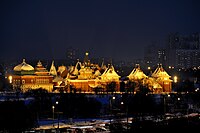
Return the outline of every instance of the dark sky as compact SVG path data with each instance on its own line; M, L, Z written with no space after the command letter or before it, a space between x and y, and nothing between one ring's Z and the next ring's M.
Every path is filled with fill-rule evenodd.
M143 58L143 47L152 43L152 42L156 42L160 45L164 45L164 41L169 33L178 32L181 34L189 34L200 31L200 4L199 0L120 0L122 1L114 0L78 0L45 0L0 0L0 35L1 53L0 59L12 59L33 58L42 59L46 58L50 59L65 58L66 49L71 46L83 52L89 49L90 57L108 57L117 60L130 60L138 58Z

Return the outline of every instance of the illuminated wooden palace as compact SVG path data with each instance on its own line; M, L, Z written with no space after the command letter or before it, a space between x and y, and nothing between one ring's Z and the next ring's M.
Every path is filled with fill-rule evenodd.
M35 68L25 62L25 60L20 64L14 67L14 72L12 76L12 84L14 88L19 88L24 91L31 89L43 88L50 92L57 92L61 91L66 92L77 91L75 92L89 93L97 91L105 92L109 91L120 92L120 83L125 81L120 80L121 76L119 76L115 70L114 66L110 63L108 66L102 65L101 67L97 64L92 64L88 58L89 53L86 52L84 61L82 62L78 60L74 66L58 66L57 70L55 66L53 61L51 66L50 71L43 67L41 62L39 61ZM162 65L158 65L158 66L152 74L151 76L145 75L138 64L137 64L130 74L127 76L129 81L137 83L135 87L135 92L140 88L139 83L145 86L152 92L158 93L165 92L172 92L172 87L171 89L172 83L171 76L169 76L167 72L163 69Z
M68 70L67 67L63 66L59 66L58 69L59 74L56 74L55 79L52 81L54 82L56 86L55 87L59 89L63 89L68 92L72 90L70 89L74 89L79 92L93 92L96 90L94 89L99 89L102 91L106 91L107 89L107 85L111 83L115 83L115 91L119 92L120 86L120 76L116 73L114 68L113 65L108 65L108 67L107 67L104 65L103 64L100 68L98 64L92 64L88 58L88 53L86 52L84 61L83 63L78 60L75 66L69 66ZM54 73L56 73L55 69L54 70L55 66L51 66L53 67L50 69L55 71ZM101 73L102 71L102 75Z
M160 63L154 72L153 72L151 76L146 76L140 68L139 64L136 64L136 66L128 76L126 76L130 79L128 80L136 83L140 82L143 85L147 87L150 91L156 93L167 92L171 92L172 90L172 80L169 78L171 78L163 68L161 64ZM136 85L135 88L137 90L139 86Z
M26 91L32 89L44 88L50 92L53 90L53 82L52 82L54 77L51 75L49 73L43 66L41 62L39 61L35 68L25 62L25 59L22 60L24 61L20 64L14 67L13 72L14 70L12 77L12 82L11 80L14 89L21 89L22 91Z

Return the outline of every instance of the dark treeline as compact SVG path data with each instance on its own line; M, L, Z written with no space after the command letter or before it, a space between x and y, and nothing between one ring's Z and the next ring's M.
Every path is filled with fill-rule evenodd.
M135 117L147 115L159 115L165 113L174 113L179 112L186 113L192 113L194 109L188 109L188 104L191 104L197 108L199 107L200 93L198 92L194 93L178 94L170 94L170 98L166 95L160 95L140 93L132 94L134 93L128 93L118 94L114 93L106 94L97 94L71 93L49 93L43 89L39 89L35 90L31 90L25 93L17 95L16 99L11 101L11 100L0 101L0 131L19 132L32 128L37 127L39 119L53 119L53 105L54 107L54 119L58 119L58 113L60 119L70 120L69 118L75 119L82 118L95 118L104 117L111 118L108 116L112 115L113 118L122 117ZM27 98L33 97L33 99L28 101L26 100L19 100L20 97ZM115 99L111 98L115 96Z
M29 107L25 106L24 102L22 101L3 101L5 102L0 102L0 131L12 133L20 133L25 130L30 129L33 127L35 127L36 121L36 116L35 114Z

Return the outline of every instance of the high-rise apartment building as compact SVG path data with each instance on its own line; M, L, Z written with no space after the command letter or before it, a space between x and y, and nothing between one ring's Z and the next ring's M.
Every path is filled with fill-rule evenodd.
M168 64L169 66L173 66L176 68L181 68L185 69L189 68L196 67L200 66L200 34L198 33L194 33L190 35L184 36L186 35L181 35L179 33L175 33L169 35L167 46L168 45L167 49L168 57Z
M162 45L152 44L150 45L148 45L145 49L144 57L145 65L149 67L153 67L157 65L157 64L161 64L165 67L166 66L166 62L167 58L166 55L166 51L165 49L160 46Z
M79 57L79 51L76 49L72 47L68 47L66 51L66 55L67 61L71 64L75 64L77 60Z

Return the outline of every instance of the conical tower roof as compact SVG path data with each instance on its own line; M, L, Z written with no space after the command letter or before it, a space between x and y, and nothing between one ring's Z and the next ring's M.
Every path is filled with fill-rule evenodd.
M78 65L81 69L82 65L81 62L78 60L75 66L74 67L74 68L71 74L74 75L76 75L76 77L79 73Z
M114 65L110 65L104 72L101 76L100 76L102 80L119 80L119 78L122 77L118 75L115 70L113 66Z
M162 78L160 77L170 78L171 76L163 69L162 64L158 64L158 66L154 72L153 72L151 76L155 78Z
M54 61L52 61L52 64L50 70L50 74L56 76L57 76L57 73L56 68L54 64Z
M130 80L137 79L142 79L147 77L144 73L140 68L140 65L138 64L137 63L134 69L133 69L131 73L127 76Z

